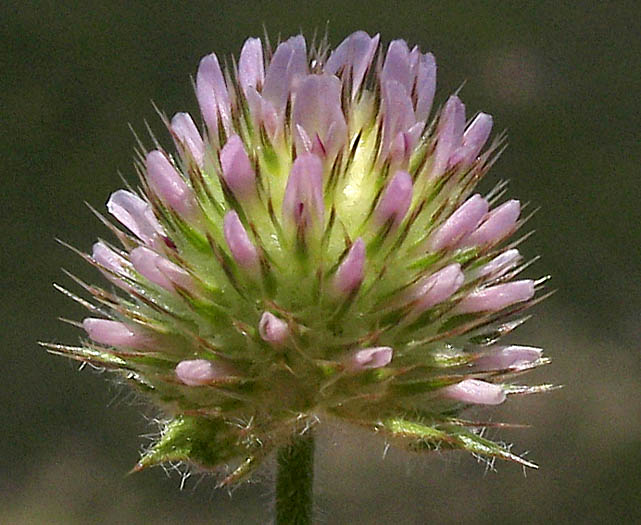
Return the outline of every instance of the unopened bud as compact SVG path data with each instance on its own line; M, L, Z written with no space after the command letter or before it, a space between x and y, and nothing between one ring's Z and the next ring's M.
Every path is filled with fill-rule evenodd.
M257 251L240 220L236 211L229 211L224 218L223 228L225 239L234 259L239 266L246 270L253 271L257 271L259 267L259 256Z
M478 194L475 194L464 203L431 235L428 241L428 249L433 252L456 246L464 237L476 228L488 210L488 202Z
M458 383L444 388L439 391L442 396L453 400L468 404L491 405L497 405L503 403L506 398L506 394L501 386L474 379L466 379Z
M364 276L365 252L365 242L359 237L354 242L350 248L345 258L338 267L334 280L334 286L337 291L342 294L347 295L359 287L362 282Z
M289 335L289 328L287 322L280 319L269 312L264 312L261 317L258 325L259 333L262 339L267 342L276 345L283 344L287 339Z
M171 121L170 128L173 133L186 151L190 154L198 166L202 168L204 160L205 152L203 140L191 117L188 113L181 112L176 114Z
M176 170L165 155L160 150L153 150L147 154L146 161L147 179L152 190L159 196L162 201L178 213L188 219L192 219L196 216L198 208L191 190L182 177Z
M242 140L239 135L232 135L220 152L220 159L223 179L234 195L239 200L246 199L255 193L255 175L253 167L245 148Z
M494 312L516 303L527 301L533 297L535 292L533 280L520 280L488 287L472 292L461 300L456 307L456 311L460 313Z
M381 368L386 366L391 362L393 355L393 351L391 347L383 346L363 349L353 352L348 358L345 363L346 370L353 372L357 372L369 369Z
M203 359L195 359L193 360L186 360L179 362L175 369L176 376L179 381L188 386L203 386L226 380L230 377L230 372L226 366Z
M95 318L85 318L82 323L84 329L92 340L100 344L117 347L127 347L141 349L145 347L151 342L150 338L127 324L110 320Z

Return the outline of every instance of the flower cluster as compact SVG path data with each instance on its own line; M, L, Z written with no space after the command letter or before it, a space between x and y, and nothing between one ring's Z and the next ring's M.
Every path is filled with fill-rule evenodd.
M533 465L481 435L486 423L461 419L461 411L471 405L497 405L511 395L545 391L549 386L528 387L512 383L513 378L548 361L537 347L498 344L498 340L518 326L542 282L516 277L527 266L510 237L524 222L518 200L503 200L503 184L484 196L473 190L495 160L501 140L486 146L494 121L484 112L467 121L464 104L453 94L437 112L433 109L437 70L433 56L396 39L383 52L376 37L356 31L332 51L323 43L309 51L303 36L292 37L272 49L258 39L248 38L233 68L222 68L215 53L201 59L194 84L204 127L199 127L188 113L179 113L166 122L178 154L158 148L139 155L139 191L119 190L110 197L106 208L121 226L106 222L119 243L98 242L86 258L111 282L108 288L84 285L94 299L93 304L68 293L92 311L81 324L89 338L79 347L48 345L53 352L116 371L163 409L168 418L158 441L145 452L136 469L168 461L187 461L209 470L232 464L222 485L242 480L276 447L327 418L365 427L410 450L458 449Z

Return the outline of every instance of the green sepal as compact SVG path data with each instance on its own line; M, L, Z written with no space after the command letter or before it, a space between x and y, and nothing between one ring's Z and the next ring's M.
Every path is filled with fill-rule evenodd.
M223 462L240 453L232 428L223 420L197 416L180 415L167 423L159 440L146 452L135 466L133 471L139 471L148 467L168 462L190 462L206 469L212 469L218 466Z
M407 381L398 381L390 385L390 390L400 395L416 395L425 393L449 386L460 381L461 380L460 376L441 376L429 379L423 379Z
M455 449L464 450L478 455L497 458L518 463L531 468L538 468L538 466L512 453L504 446L486 439L466 428L459 426L450 425L440 428L398 418L391 418L383 422L383 427L392 437L406 441L408 450L416 452L444 449Z
M472 453L485 456L496 457L507 461L511 461L533 469L539 469L535 463L530 462L515 454L511 453L508 449L501 445L492 441L488 440L466 428L457 427L456 432L457 441L462 446L458 447Z
M449 318L440 326L438 332L443 333L448 332L457 328L467 323L470 323L478 318L478 314L460 314Z
M417 259L407 267L411 270L416 270L423 271L429 268L442 258L442 254L438 253L428 253L428 254Z
M473 247L471 248L465 249L458 252L453 259L453 261L462 265L477 257L479 252L478 248Z
M39 344L47 349L51 354L64 356L79 361L89 363L96 366L103 366L108 368L125 369L132 369L125 360L100 347L92 346L79 347L41 342Z

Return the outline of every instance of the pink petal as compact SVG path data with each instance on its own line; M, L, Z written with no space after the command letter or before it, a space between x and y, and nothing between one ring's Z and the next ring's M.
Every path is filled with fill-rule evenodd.
M247 88L246 96L251 117L253 123L256 127L263 126L267 132L269 138L274 142L282 131L282 123L284 119L284 115L277 114L272 104L268 101L252 87Z
M453 385L443 388L439 391L442 396L453 400L468 404L493 405L497 405L503 403L506 398L506 394L501 386L474 379L467 379Z
M358 31L348 36L332 53L325 64L324 71L330 74L336 74L343 68L343 78L346 78L346 69L351 70L352 87L351 94L351 99L354 100L363 81L365 75L372 61L379 42L379 36L378 34L371 38L365 31Z
M283 114L290 94L295 88L299 78L308 72L307 53L305 39L301 34L278 45L271 60L266 72L264 85L262 91L262 96L271 103L277 114Z
M464 241L465 246L479 246L496 243L505 237L513 231L520 214L520 204L518 200L510 200L497 207L488 214L479 227L470 234Z
M394 141L400 132L406 132L416 124L416 120L410 96L406 91L403 85L395 81L388 81L381 86L382 90L383 124L383 137L381 151L381 158L386 159Z
M146 155L146 162L147 180L151 188L160 198L164 202L178 213L182 215L187 219L192 219L196 217L198 211L198 207L191 190L187 185L183 178L176 170L165 155L160 150L153 150Z
M391 362L393 355L393 351L391 347L383 346L358 350L352 353L345 362L346 369L351 372L357 372L369 369L374 369L387 366Z
M94 261L106 269L116 274L123 275L127 275L127 270L130 265L128 260L121 256L101 242L93 244L92 253L92 257ZM122 280L109 273L102 271L104 277L117 286L125 290L131 290L131 286Z
M461 313L492 312L500 310L513 304L529 300L533 297L535 292L533 280L520 280L488 287L471 293L464 298L456 307L456 312Z
M484 145L488 139L492 129L493 121L492 116L484 113L479 113L466 130L463 137L461 146L451 155L448 165L453 166L457 164L468 165L475 161Z
M183 147L192 157L198 166L202 168L204 159L205 152L203 140L189 113L177 113L172 119L170 126L171 130Z
M172 285L181 288L190 292L195 293L198 288L190 274L177 265L163 257L156 258L156 266L161 273L171 281Z
M153 283L171 292L175 291L175 285L190 291L194 291L196 287L190 275L181 268L150 249L144 247L140 247L133 250L130 254L131 261L136 271L141 275Z
M426 53L419 58L418 68L416 82L416 94L417 98L415 114L418 121L427 122L432 107L436 86L436 64L434 56L430 53Z
M313 224L322 225L324 218L323 183L323 166L319 157L310 153L304 153L296 158L291 169L287 183L282 208L283 216L286 221L299 226L307 227Z
M115 273L126 273L126 269L129 264L127 260L101 242L98 242L93 245L92 258L99 264Z
M176 376L179 381L188 386L199 386L208 385L217 382L223 381L229 378L230 374L226 366L203 359L195 359L193 360L186 360L179 362L175 369Z
M433 232L428 241L427 247L429 251L436 252L446 248L455 247L468 234L476 228L487 212L488 208L488 202L477 193L471 197L454 212L438 229Z
M429 309L436 305L448 300L462 285L465 279L459 263L453 263L418 282L411 294L411 298L416 301L414 307L415 311L419 313Z
M425 123L421 121L416 123L407 130L399 132L390 147L389 158L394 162L401 163L408 160L413 152L414 148L417 143L424 128Z
M313 152L319 155L324 155L329 163L333 162L338 152L345 144L347 140L347 125L341 107L341 83L337 77L326 75L308 75L301 80L296 92L293 108L293 121L297 130L304 129L305 135L301 136L300 132L295 133L296 148L298 152ZM320 151L314 151L313 146L317 137L320 141Z
M522 259L521 255L517 249L511 249L502 253L480 268L477 272L478 276L481 277L489 276L492 278L497 278L516 266Z
M163 231L162 227L154 215L150 205L138 196L126 190L118 190L111 195L107 203L107 209L115 218L141 240L148 245L153 245L159 238Z
M280 319L269 312L264 312L262 315L258 326L260 335L263 340L272 344L277 345L283 344L289 336L289 328L287 322Z
M246 199L255 193L255 175L254 170L241 138L237 135L233 135L229 139L221 151L220 156L223 178L235 197L240 200Z
M365 250L365 242L359 237L354 242L350 248L345 258L338 267L334 280L334 286L337 291L344 295L348 295L359 287L363 280L364 274L364 267L366 255Z
M100 344L118 347L143 348L151 342L150 338L142 334L135 329L123 323L110 320L95 318L85 318L82 324L84 329L92 340Z
M538 348L527 346L512 345L497 348L478 358L473 363L475 368L481 370L501 370L519 368L530 364L541 358L542 350Z
M402 221L406 214L412 201L413 183L411 175L404 171L397 171L388 184L375 210L375 218L379 224L384 224L391 220L397 225Z
M238 64L238 80L242 90L246 96L249 87L260 89L263 85L265 73L264 72L264 67L262 43L259 38L248 38L245 42L242 48Z
M431 176L433 178L440 177L448 166L450 158L455 150L460 146L465 125L465 107L457 96L453 95L447 101L440 117L437 129L437 142L435 150Z
M198 70L196 80L196 92L202 115L208 127L211 136L216 135L218 130L218 118L220 117L227 135L232 133L231 108L229 93L226 86L223 74L218 61L216 54L212 53L201 60Z
M257 251L240 220L238 214L234 211L228 211L224 218L223 228L225 239L234 259L243 269L251 271L258 271L259 267L259 256Z
M410 64L410 53L407 43L403 40L394 40L389 44L381 74L381 83L383 84L392 81L396 82L402 85L408 95L411 93L413 80Z

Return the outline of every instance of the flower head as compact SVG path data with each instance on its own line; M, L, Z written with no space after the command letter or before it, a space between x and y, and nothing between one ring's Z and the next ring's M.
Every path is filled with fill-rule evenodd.
M196 95L202 116L179 113L167 121L178 153L158 148L142 154L142 189L137 193L119 189L106 204L119 226L112 226L121 247L97 242L87 259L103 273L113 290L88 287L96 302L90 317L81 322L88 338L81 347L49 345L52 351L116 371L163 409L168 419L159 439L143 456L136 469L167 461L187 461L212 470L229 463L237 466L221 483L240 481L274 448L286 442L293 433L329 418L368 428L411 450L456 449L531 464L480 435L485 423L463 420L460 411L471 405L496 405L511 395L538 392L549 388L514 385L514 376L546 362L538 348L495 344L521 322L520 314L533 303L540 281L512 279L524 268L520 254L506 239L521 226L519 201L498 202L502 192L474 193L475 185L496 159L498 140L486 148L493 117L481 112L468 123L462 101L454 95L438 111L433 111L436 77L435 57L396 39L383 51L378 38L357 31L332 51L323 44L310 50L303 36L292 37L271 49L256 38L247 39L234 70L224 70L215 53L202 58L196 76Z

